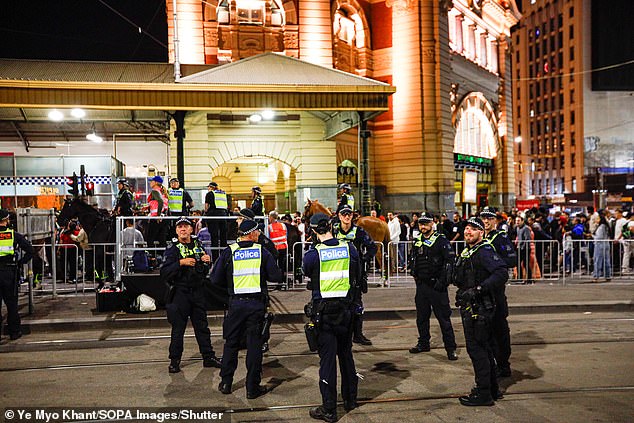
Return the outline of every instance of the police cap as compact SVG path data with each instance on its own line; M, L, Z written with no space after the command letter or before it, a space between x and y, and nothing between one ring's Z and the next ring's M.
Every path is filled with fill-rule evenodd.
M4 220L9 219L10 215L9 211L6 209L2 208L1 210L0 208L0 221Z
M125 186L128 186L129 184L129 182L124 178L120 178L117 182L118 185L119 183Z
M422 212L421 215L418 220L419 223L429 223L433 221L433 215L430 213L426 211L424 212Z
M173 178L171 178L169 182L171 183L174 182L178 182L180 183L179 179L175 177Z
M261 193L261 188L258 186L254 186L253 188L252 186L252 191L259 193Z
M246 219L253 220L255 219L255 213L249 208L242 208L238 213L238 215Z
M480 213L480 217L483 218L492 218L496 217L497 211L496 207L492 207L486 206Z
M353 212L353 210L351 206L347 204L345 204L341 206L338 212L340 214L346 215L347 214L352 214Z
M253 220L245 219L240 223L239 228L239 234L242 235L246 235L258 229L258 223Z
M467 226L471 226L479 230L485 231L484 230L484 224L482 220L480 218L476 217L472 217L467 220L466 224Z
M323 213L317 213L310 218L310 225L311 229L315 230L318 234L325 234L329 229L330 217Z
M212 183L211 181L208 185L208 187L218 187L218 184L217 183L212 181Z
M182 224L186 224L192 226L190 227L194 227L194 225L192 221L186 217L182 217L176 221L175 226L178 226Z

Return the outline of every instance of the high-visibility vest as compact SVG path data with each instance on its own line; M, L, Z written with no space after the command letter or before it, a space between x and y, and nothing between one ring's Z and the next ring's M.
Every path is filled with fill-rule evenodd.
M287 232L285 224L280 222L274 222L269 225L269 237L274 244L277 250L288 249L287 240Z
M179 242L176 245L179 251L182 258L191 258L197 255L201 256L207 254L201 246L199 241L195 238L192 238L195 247L191 248L186 245Z
M213 190L214 194L214 199L216 208L221 208L228 209L227 193L221 190Z
M152 200L152 196L151 192L148 196L148 201L150 208L150 216L159 216L158 205L158 201ZM160 188L154 188L153 191L157 191L161 197L163 201L163 207L160 213L165 213L168 209L169 200L163 193Z
M350 251L348 242L339 240L338 245L330 246L323 244L316 244L316 249L319 257L320 265L319 279L320 283L320 293L322 298L341 298L346 297L350 289Z
M354 204L355 202L354 197L352 194L348 194L344 193L343 195L342 193L342 199L346 197L347 201L345 204L348 204L354 211Z
M262 260L262 250L260 244L255 243L250 247L240 247L238 243L229 245L232 252L233 274L233 289L235 294L244 294L261 293L260 276L260 272Z
M357 227L358 226L353 226L351 230L346 234L341 233L341 227L338 223L335 227L335 236L337 239L349 241L354 241L356 237Z
M14 231L11 229L6 229L0 232L0 257L10 257L15 255L14 244Z
M424 245L427 247L431 248L440 236L439 232L434 232L430 238L424 238L422 234L421 234L415 238L414 248L415 247L419 248Z
M169 208L170 212L178 213L182 213L183 207L183 199L184 189L170 189L168 193L168 198Z

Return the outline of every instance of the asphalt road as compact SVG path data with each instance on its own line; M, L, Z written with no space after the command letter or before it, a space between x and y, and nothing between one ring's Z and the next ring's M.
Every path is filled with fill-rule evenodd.
M631 422L634 410L634 312L610 313L578 313L512 316L510 320L513 340L512 377L501 382L506 397L493 406L473 409L459 405L457 397L468 392L473 384L473 374L458 320L453 320L459 346L459 361L449 363L442 347L437 323L433 322L432 352L412 356L406 350L416 342L415 322L411 319L366 322L366 333L375 343L370 347L354 347L357 370L362 377L359 387L360 408L346 415L340 406L339 413L342 422L419 422L476 421L499 422ZM244 385L245 367L242 353L232 395L222 396L216 389L219 382L218 369L203 369L191 328L187 334L182 372L173 376L167 373L169 333L167 328L36 333L9 344L4 339L0 348L0 408L38 407L207 407L231 413L231 421L276 422L308 421L308 407L320 404L317 381L318 357L308 352L300 325L274 325L270 352L265 356L263 382L274 388L272 392L257 400L247 400ZM213 326L211 339L218 354L223 353L220 327Z

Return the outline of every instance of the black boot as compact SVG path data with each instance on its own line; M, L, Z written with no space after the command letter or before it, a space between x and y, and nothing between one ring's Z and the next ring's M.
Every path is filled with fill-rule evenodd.
M411 348L409 350L410 353L415 354L425 352L429 352L430 350L430 346L428 345L424 345L420 343L418 343L418 344Z
M309 410L309 414L311 418L328 422L337 422L337 417L336 412L328 412L321 406L319 407L313 408Z
M168 372L171 373L178 373L181 371L180 366L181 359L171 359L170 364L168 368Z
M255 399L269 392L269 389L265 386L258 385L254 390L250 391L247 392L247 399Z
M227 395L231 393L232 391L232 383L230 382L225 382L221 381L218 387L218 390L223 394Z
M352 400L344 400L344 409L349 412L357 408L358 408L358 403L356 399Z
M353 337L353 343L369 346L370 345L372 345L372 341L367 338L362 334L361 335Z
M214 355L216 354L213 354L210 356L203 357L203 367L209 368L210 367L221 368L221 361Z
M486 390L482 389L476 387L472 389L471 393L467 396L463 396L459 398L460 403L465 406L491 406L495 404L491 394L490 390Z
M455 350L447 350L447 354L448 360L453 361L458 360L458 357Z

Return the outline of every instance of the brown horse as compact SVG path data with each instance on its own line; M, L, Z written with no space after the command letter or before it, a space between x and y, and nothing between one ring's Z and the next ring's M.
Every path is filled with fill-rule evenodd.
M382 262L382 254L387 251L387 247L390 240L390 233L387 223L377 218L370 216L364 216L358 218L355 223L359 227L363 228L374 241L382 243L383 247L383 252L380 248L377 252L377 260L380 265ZM322 204L317 200L312 200L308 199L305 206L304 215L307 225L311 216L317 213L323 213L331 217L335 215L331 210Z

